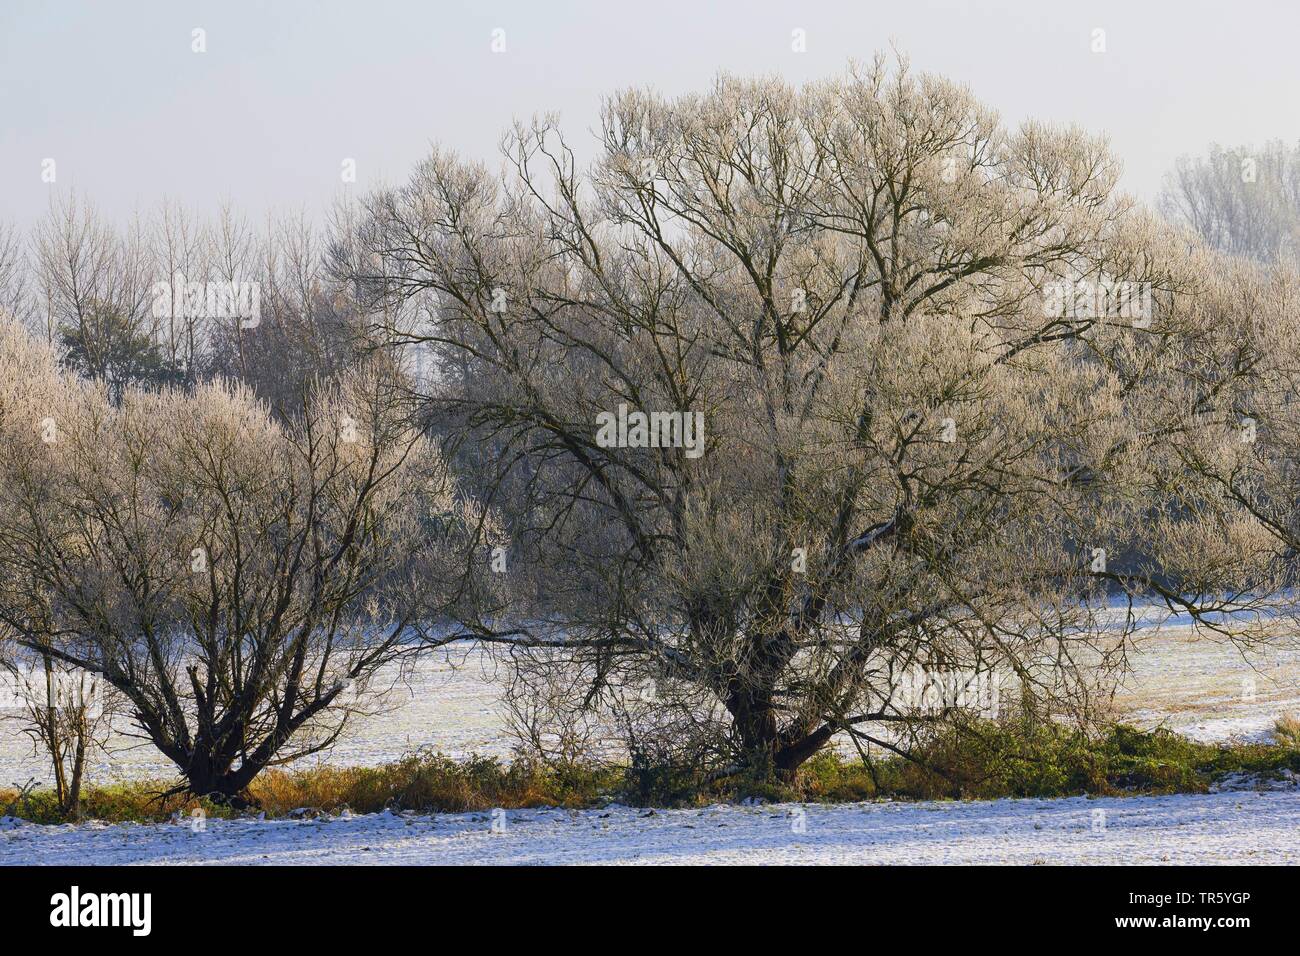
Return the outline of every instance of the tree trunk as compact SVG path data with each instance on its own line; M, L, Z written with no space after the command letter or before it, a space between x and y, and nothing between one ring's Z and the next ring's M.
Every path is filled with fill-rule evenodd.
M82 727L82 732L78 734L76 742L71 780L69 784L65 809L66 814L79 821L81 817L81 807L80 794L86 754L86 728Z
M258 801L247 793L247 787L262 767L255 764L246 763L236 770L227 764L218 768L209 760L196 760L184 773L189 792L198 797L206 797L214 803L240 810L259 807Z
M832 734L828 731L820 731L805 735L784 744L776 754L775 767L778 778L788 782L792 782L799 768L808 760L820 752L829 741Z
M743 760L746 770L760 779L789 785L793 783L800 767L824 748L834 734L828 724L811 733L797 727L783 733L779 728L772 695L743 688L735 688L726 703L743 753Z
M761 780L777 780L776 755L781 742L776 716L770 695L750 687L735 687L726 703L727 708L733 719L733 725L741 747L744 765L749 772Z

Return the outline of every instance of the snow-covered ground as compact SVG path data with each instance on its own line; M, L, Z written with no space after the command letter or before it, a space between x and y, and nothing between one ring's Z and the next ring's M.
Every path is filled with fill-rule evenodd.
M1166 627L1148 637L1139 636L1130 660L1132 671L1115 699L1119 713L1140 726L1162 725L1191 738L1208 742L1231 739L1269 740L1274 722L1281 713L1294 712L1300 717L1300 648L1293 642L1243 651L1232 643L1193 636L1188 627Z
M429 816L380 814L310 820L208 820L201 832L182 824L46 826L0 822L0 864L465 864L975 864L979 863L1036 864L1285 864L1300 861L1300 789L1282 791L1124 798L814 805L716 806L698 810L648 811L620 807L574 812L554 809Z
M1194 738L1209 741L1240 737L1266 740L1278 715L1291 710L1300 715L1300 647L1288 646L1244 653L1230 644L1192 638L1184 625L1165 626L1140 638L1130 659L1132 672L1116 701L1121 715L1143 726L1163 725ZM509 756L512 744L501 709L499 664L486 654L463 652L430 656L391 690L385 713L352 721L342 739L330 751L312 760L339 765L376 765L392 761L419 747L430 747L456 757L478 754ZM94 782L171 776L173 768L152 746L119 734L110 745L110 754L93 753L88 777ZM49 769L12 725L0 727L0 784L48 778Z
M536 810L428 816L369 815L301 820L209 820L201 832L183 824L43 826L0 820L0 864L313 863L1177 863L1292 863L1300 859L1300 786L1293 780L1281 790L1162 797L731 807L651 812L618 807L588 811ZM1177 623L1146 632L1131 658L1132 672L1117 700L1120 715L1145 726L1161 724L1199 739L1266 738L1278 714L1300 711L1300 649L1285 646L1246 655L1231 645L1193 638ZM425 745L455 756L510 753L499 697L499 676L489 655L463 654L429 659L393 691L388 712L355 722L337 746L319 760L344 765L380 764ZM91 768L91 781L170 776L170 769L150 747L119 736ZM26 741L6 728L0 734L0 783L49 775Z
M428 655L405 676L379 675L373 686L388 687L383 713L351 720L344 736L326 753L302 763L304 767L319 762L343 766L372 766L394 761L419 747L431 747L456 758L476 754L508 756L511 749L499 700L503 677L491 655L461 651ZM110 741L107 754L98 751L90 756L89 779L94 782L170 777L175 768L149 743L119 732ZM50 775L44 759L32 753L31 741L14 732L14 725L0 725L0 785L35 777L43 781Z

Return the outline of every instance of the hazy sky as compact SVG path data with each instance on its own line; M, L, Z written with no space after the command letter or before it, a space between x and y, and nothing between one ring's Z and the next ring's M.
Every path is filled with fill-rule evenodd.
M274 209L322 210L341 189L401 179L435 140L471 156L494 159L499 132L514 118L559 110L567 133L586 144L601 94L622 86L648 84L669 93L701 88L719 71L780 74L794 81L829 75L894 43L922 68L965 82L1009 123L1032 117L1070 122L1110 135L1131 191L1150 199L1177 154L1203 151L1210 140L1231 144L1300 139L1300 57L1295 52L1300 6L1283 2L874 2L583 2L411 3L213 2L28 3L0 0L0 218L26 226L46 209L51 189L84 191L115 220L149 208L165 195L208 212L225 196L255 219ZM356 159L357 184L345 188L339 175L344 158ZM56 184L42 182L42 160L55 159ZM806 30L806 53L791 51L794 29ZM192 52L193 29L205 30L206 53ZM1105 53L1091 52L1096 28L1105 30ZM491 52L495 29L504 30L506 52Z

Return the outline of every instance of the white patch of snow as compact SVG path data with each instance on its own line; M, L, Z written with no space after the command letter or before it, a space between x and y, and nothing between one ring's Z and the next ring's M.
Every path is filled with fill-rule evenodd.
M1291 863L1300 857L1300 790L1127 798L852 804L844 805L786 804L649 811L620 807L580 811L545 809L429 816L386 813L298 820L210 819L202 832L164 825L31 825L0 831L0 864L632 864L922 864Z
M1235 772L1226 775L1210 786L1211 792L1280 791L1300 789L1300 775L1288 769L1283 769L1275 774L1266 774Z

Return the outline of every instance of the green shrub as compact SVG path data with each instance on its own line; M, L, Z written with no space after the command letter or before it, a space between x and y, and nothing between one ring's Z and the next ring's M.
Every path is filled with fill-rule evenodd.
M858 761L827 752L810 761L800 776L810 798L831 800L862 799L866 796L918 799L948 798L1053 797L1087 794L1105 795L1205 792L1214 782L1233 772L1272 778L1284 770L1300 771L1300 750L1286 745L1240 743L1208 744L1195 742L1163 728L1144 731L1120 723L1094 734L1052 723L1010 720L946 729L922 741L914 753L921 765L893 755L874 764L874 776Z
M268 816L282 816L297 808L366 813L389 809L425 812L462 812L546 806L593 807L616 801L642 806L674 806L743 800L848 802L880 798L905 799L1036 797L1202 792L1230 773L1274 777L1285 771L1300 772L1300 747L1280 732L1278 743L1198 743L1164 729L1144 731L1119 723L1094 734L1051 723L1012 719L937 730L917 744L912 762L892 753L869 763L826 750L806 762L792 785L743 776L710 780L699 768L659 765L643 756L626 766L575 763L556 768L531 761L475 756L462 760L426 750L379 767L317 767L291 771L271 770L257 776L249 792ZM160 798L169 785L156 780L85 788L84 817L114 822L163 820L201 808L211 817L235 816L232 810L184 795ZM18 800L14 812L36 823L64 822L53 794L47 787ZM0 809L17 800L16 791L0 789Z

